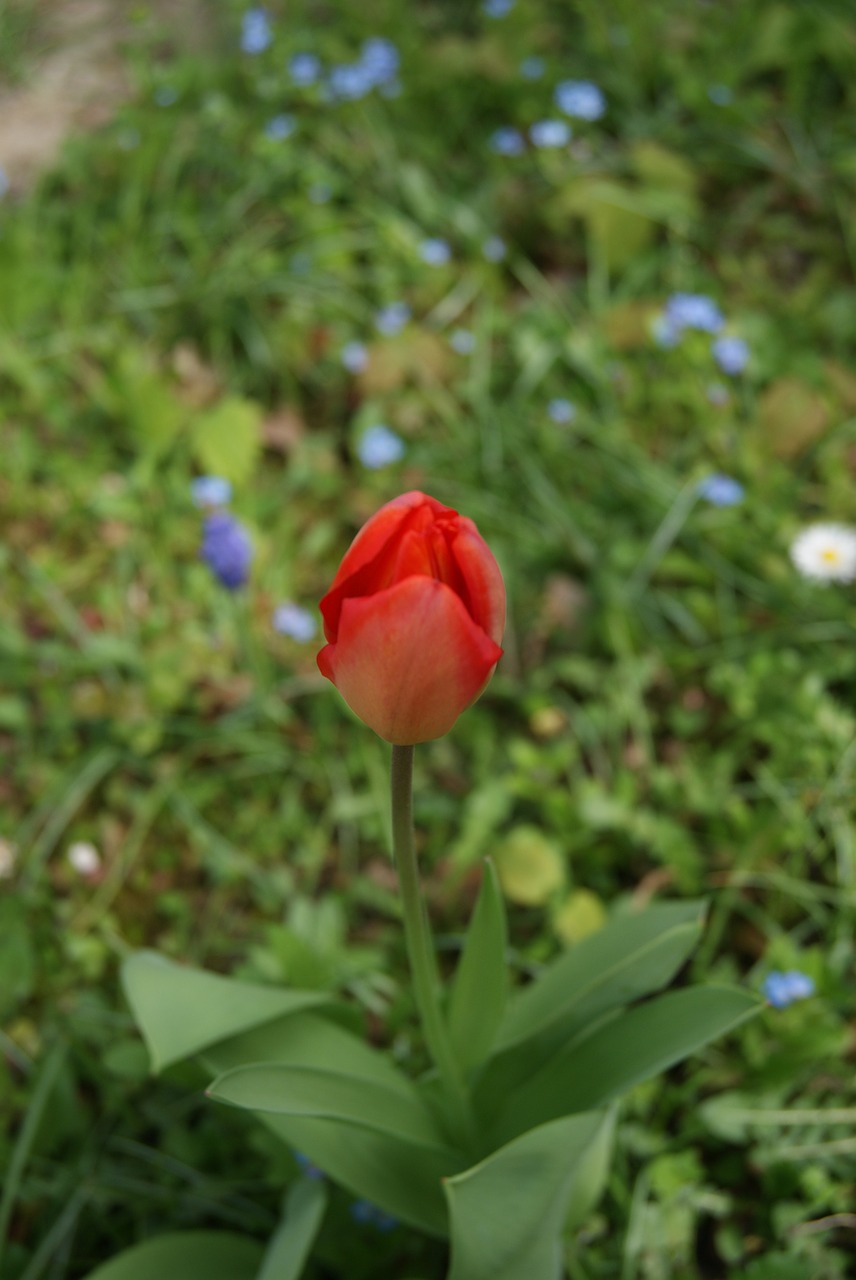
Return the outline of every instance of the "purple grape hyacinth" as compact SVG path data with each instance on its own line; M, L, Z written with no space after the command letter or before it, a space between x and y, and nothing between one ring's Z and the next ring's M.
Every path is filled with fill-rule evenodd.
M203 538L200 550L200 557L208 566L220 583L230 591L235 591L244 585L248 579L253 553L252 545L247 530L233 515L224 511L219 511L206 517L203 526Z

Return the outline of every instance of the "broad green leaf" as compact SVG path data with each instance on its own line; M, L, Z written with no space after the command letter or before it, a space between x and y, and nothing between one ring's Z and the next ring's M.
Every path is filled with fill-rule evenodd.
M237 485L243 484L251 478L262 448L262 411L254 402L235 396L225 398L211 408L204 411L195 420L192 427L193 455L204 472L223 476Z
M262 1246L249 1238L230 1232L201 1230L166 1234L147 1240L124 1251L89 1274L86 1280L255 1280L263 1255Z
M251 1064L270 1063L293 1066L335 1068L350 1075L409 1096L414 1086L393 1064L389 1056L369 1046L359 1037L317 1013L309 1011L300 1011L254 1028L217 1045L216 1068L219 1073ZM204 1060L209 1062L210 1054L205 1053Z
M355 1195L366 1198L399 1219L431 1235L445 1237L448 1233L448 1221L440 1180L465 1168L468 1162L465 1156L449 1151L444 1152L366 1129L311 1117L258 1113L258 1120L292 1148L305 1154L314 1164ZM202 1057L207 1068L218 1073L255 1061L328 1066L334 1064L349 1073L392 1090L410 1091L414 1086L399 1073L388 1058L333 1023L313 1013L297 1013L213 1046Z
M323 1183L316 1179L303 1178L292 1187L286 1199L284 1219L272 1238L266 1251L263 1263L256 1280L298 1280L321 1224L327 1203L327 1192Z
M498 1039L499 1048L508 1047L560 1022L566 1035L609 1009L647 995L668 983L690 954L701 935L706 907L702 901L657 904L637 913L630 912L614 916L600 930L548 965L530 986L524 989L510 1006Z
M327 1002L329 998L322 993L292 991L241 982L176 964L153 952L141 951L131 956L122 966L122 981L127 998L151 1055L153 1070L159 1071L172 1064L196 1054L206 1047L266 1021Z
M464 949L455 974L449 1003L449 1029L454 1051L464 1069L468 1070L482 1060L491 1048L503 1014L507 997L508 975L506 957L507 933L504 903L493 863L486 859L479 897L468 931Z
M597 1205L605 1189L612 1164L618 1107L615 1103L606 1113L595 1136L586 1149L579 1163L578 1170L572 1189L565 1220L565 1230L574 1230L580 1226Z
M496 1143L506 1141L518 1134L560 1116L591 1110L618 1097L637 1083L663 1071L739 1025L765 1006L754 994L723 986L701 986L668 993L612 1018L581 1041L575 1041L552 1057L506 1100L491 1139Z
M407 1093L323 1067L298 1067L279 1064L253 1064L226 1071L208 1087L207 1096L243 1109L295 1116L309 1116L337 1121L343 1125L365 1127L382 1134L397 1136L417 1145L442 1148L443 1142L426 1107L414 1089Z
M559 1280L561 1273L561 1236L569 1200L582 1161L601 1124L602 1114L572 1116L538 1127L505 1146L474 1167L446 1181L445 1186L451 1223L451 1266L447 1280Z

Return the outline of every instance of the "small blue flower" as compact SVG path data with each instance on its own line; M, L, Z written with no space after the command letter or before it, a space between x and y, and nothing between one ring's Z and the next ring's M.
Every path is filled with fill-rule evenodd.
M773 971L769 973L762 984L762 992L771 1006L777 1009L783 1009L795 1002L811 997L815 992L815 984L808 975L797 970L787 972Z
M285 602L276 608L273 615L273 626L275 631L300 643L307 643L314 639L317 633L318 625L314 615L306 609L292 602Z
M733 95L732 91L728 86L721 84L717 84L709 87L707 91L707 95L710 101L716 105L723 106L730 104L733 99Z
M498 262L503 260L507 254L507 246L504 240L500 237L496 235L491 235L482 243L482 252L485 259L491 262Z
M703 478L697 486L697 492L700 497L717 507L728 507L738 504L743 500L745 493L744 487L736 480L728 475L716 473Z
M210 508L225 507L230 503L232 496L232 485L228 480L222 477L205 475L196 478L191 481L190 489L192 501L197 507L205 509Z
M576 416L576 408L568 399L557 398L550 401L547 408L548 415L555 424L567 424L573 422Z
M447 264L451 257L451 250L449 244L442 238L427 238L419 246L419 255L427 265L440 266Z
M467 355L472 354L476 347L476 339L474 334L469 330L462 328L456 328L451 334L449 339L450 345L455 352L461 355Z
M295 117L287 114L281 114L272 118L265 127L265 135L270 139L276 141L286 140L295 131L297 124Z
M251 542L246 529L228 512L221 511L206 517L203 527L203 539L200 550L200 556L223 586L233 591L246 584L253 555Z
M367 95L374 86L374 79L371 71L360 64L343 64L332 69L329 78L329 88L333 98L344 101L353 101L358 100Z
M341 348L340 357L343 366L352 374L359 374L365 369L368 363L368 352L366 347L363 343L356 341L349 341Z
M358 1223L373 1226L378 1230L384 1233L391 1231L398 1225L398 1219L387 1213L368 1201L362 1199L352 1202L350 1208L351 1217Z
M514 8L515 0L483 0L482 7L482 12L487 16L491 18L497 19L505 17Z
M393 336L401 331L409 321L411 317L411 310L407 303L398 301L386 305L377 312L375 318L375 323L377 330L386 336Z
M399 461L404 457L406 450L403 440L394 432L384 424L377 424L368 428L360 438L357 448L357 454L361 463L369 470L378 470Z
M383 37L374 37L365 41L362 47L360 63L371 76L374 84L379 85L387 84L395 79L400 65L400 56L396 47L391 41Z
M299 87L307 87L315 84L321 73L321 62L316 54L309 52L301 52L292 56L287 65L288 73L293 83Z
M332 190L328 184L322 183L315 183L308 189L308 196L311 203L318 205L322 205L328 203L332 196Z
M526 80L536 80L541 78L544 74L546 65L544 59L537 56L529 56L524 59L520 65L520 73Z
M566 146L572 137L572 130L566 122L553 119L546 119L532 125L529 132L532 143L539 148L560 148Z
M606 100L600 88L590 81L564 81L557 85L554 94L554 99L557 106L563 113L571 117L591 121L599 119L606 111Z
M494 131L488 142L489 148L499 155L510 156L517 156L523 154L525 147L525 139L519 130L512 126L503 126Z
M154 91L154 100L156 105L163 108L173 105L178 100L178 91L173 85L161 85Z
M261 7L254 7L247 10L244 14L242 20L241 47L244 53L255 56L261 53L270 46L273 37L267 11Z
M746 366L749 356L749 348L747 343L744 339L734 336L725 335L714 340L711 347L712 354L722 372L730 376L735 376L741 373Z
M724 319L718 305L708 296L679 292L672 295L667 301L665 312L665 320L679 338L683 329L695 329L703 332L718 333L724 325Z
M299 1167L306 1177L315 1180L323 1180L324 1176L324 1172L311 1162L307 1156L300 1152L293 1152L294 1158Z

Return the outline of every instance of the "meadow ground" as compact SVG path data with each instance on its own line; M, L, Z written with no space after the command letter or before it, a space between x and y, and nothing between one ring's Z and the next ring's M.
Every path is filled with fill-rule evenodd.
M853 1273L853 974L856 913L854 491L856 468L855 22L844 5L616 0L269 4L254 28L243 5L209 2L171 10L59 6L88 19L73 38L54 26L55 6L0 5L0 69L7 83L0 142L0 911L0 1278L76 1280L135 1238L190 1226L235 1226L264 1238L295 1159L240 1115L213 1107L181 1071L155 1081L117 984L118 960L138 946L254 980L345 992L376 1039L420 1066L387 833L387 747L351 716L316 669L321 598L354 531L384 501L418 487L474 518L503 567L511 607L503 662L481 702L417 758L417 822L432 916L451 958L473 902L482 857L494 856L510 908L514 962L523 979L629 899L707 897L710 925L690 970L759 989L774 971L807 974L814 996L778 999L748 1027L626 1098L606 1194L566 1243L573 1280L837 1280ZM404 1231L357 1220L342 1191L307 1277L442 1275ZM230 592L198 557L204 518L190 487L201 474L222 476L254 549L248 583Z

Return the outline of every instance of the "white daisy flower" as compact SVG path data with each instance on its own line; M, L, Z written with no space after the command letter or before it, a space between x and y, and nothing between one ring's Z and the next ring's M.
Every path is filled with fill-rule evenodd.
M85 841L72 842L67 851L67 858L74 870L83 877L91 877L99 872L101 865L101 858L97 849L92 843Z
M850 582L856 579L856 529L840 524L818 523L805 527L791 543L790 556L798 571L805 577L824 582Z

